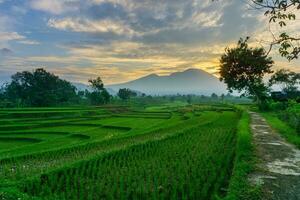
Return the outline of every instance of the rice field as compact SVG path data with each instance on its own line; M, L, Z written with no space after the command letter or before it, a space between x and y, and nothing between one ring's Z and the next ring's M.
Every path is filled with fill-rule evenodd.
M240 113L230 106L218 105L185 105L174 107L168 105L144 108L132 108L124 106L86 107L62 108L44 108L10 109L0 110L0 199L125 199L214 199L218 196L226 196L226 190L232 172L235 153L237 126L240 119Z

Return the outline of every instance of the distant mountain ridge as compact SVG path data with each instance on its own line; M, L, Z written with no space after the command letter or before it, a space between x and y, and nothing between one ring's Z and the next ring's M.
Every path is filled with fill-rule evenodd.
M223 93L227 93L226 87L224 83L220 82L218 78L202 70L198 69L191 68L182 72L176 72L171 74L167 76L160 76L156 74L151 74L147 76L131 81L124 83L105 86L117 92L121 88L129 88L133 90L142 92L146 94L155 95L162 95L185 94L210 95L213 93L215 93L219 95Z

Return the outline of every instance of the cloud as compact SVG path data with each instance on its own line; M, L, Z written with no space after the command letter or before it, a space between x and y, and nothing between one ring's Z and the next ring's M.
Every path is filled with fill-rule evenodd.
M19 32L14 31L14 27L15 21L10 17L6 15L1 15L0 13L0 48L10 48L9 46L9 42L14 41L20 41L26 39L26 37L25 36L18 33Z
M14 7L13 5L11 9L14 13L23 15L27 13L27 9L25 7L17 6L14 5Z
M121 21L109 20L102 20L96 21L87 19L75 18L65 18L63 19L50 19L48 22L48 26L61 30L78 32L97 33L114 33L120 35L132 35L136 34L131 28L126 25Z
M79 2L80 1L74 0L31 0L30 4L31 8L37 10L45 12L56 15L71 11L75 11L78 10Z
M192 18L192 19L194 22L196 24L203 27L217 27L223 25L219 23L221 19L222 15L217 11L213 12L210 13L210 14L203 12L199 13L195 13Z
M200 45L211 42L221 42L225 40L238 40L239 36L246 33L251 34L259 24L255 24L256 20L256 15L245 15L245 4L242 2L237 2L233 0L229 0L225 2L211 2L211 0L188 0L184 1L178 0L155 0L151 1L145 0L90 0L86 1L72 0L52 0L43 0L39 1L33 1L36 7L46 8L43 11L48 12L53 9L53 14L62 14L68 9L71 13L65 14L63 18L51 18L48 21L48 26L60 30L90 34L97 39L111 40L113 41L117 39L114 35L95 35L95 33L113 33L123 37L126 41L128 39L145 43L192 43Z
M194 67L203 69L211 73L216 73L220 55L224 52L225 47L235 45L238 39L242 37L255 35L261 38L268 38L267 34L258 35L267 27L261 25L268 23L264 20L263 13L258 13L248 10L244 2L233 0L219 1L201 0L78 0L29 0L29 4L16 4L17 8L10 7L10 12L14 12L27 13L21 18L14 18L14 13L10 16L0 16L0 48L6 48L11 49L10 45L17 43L26 44L21 47L26 50L7 57L0 62L1 68L8 66L6 70L30 70L35 67L43 67L73 81L83 82L93 77L100 76L108 83L124 82L151 73L157 73L161 75L166 75L176 71ZM285 66L295 69L300 65L299 60L298 62ZM299 24L292 29L299 34ZM2 39L6 38L7 43L1 43L1 32ZM43 48L38 41L42 42L48 48ZM34 17L39 15L29 22L27 17ZM13 18L18 23L11 23ZM285 65L282 60L279 65ZM24 11L19 9L25 7Z
M37 41L31 40L21 40L17 42L23 44L28 45L37 45L41 44Z
M7 32L11 30L12 29L13 19L12 21L11 17L4 15L3 16L0 12L0 32Z
M4 41L17 40L25 39L25 36L23 36L19 34L16 32L0 32L0 41Z

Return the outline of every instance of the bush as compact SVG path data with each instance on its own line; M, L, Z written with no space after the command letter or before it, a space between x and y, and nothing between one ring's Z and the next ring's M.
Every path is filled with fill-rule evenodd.
M288 106L287 102L276 102L272 101L269 106L270 108L270 110L275 111L281 110L285 110L289 107Z
M262 102L258 104L258 106L259 110L263 111L267 111L270 110L270 105L269 101L262 101Z
M295 128L297 133L300 135L300 108L295 101L289 101L288 104L287 109L284 110L279 113L278 116L280 119L288 123L291 127Z

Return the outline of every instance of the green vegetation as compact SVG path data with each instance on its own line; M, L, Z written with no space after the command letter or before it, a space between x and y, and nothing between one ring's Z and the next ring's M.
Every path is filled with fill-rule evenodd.
M293 101L300 103L300 91L297 89L300 82L300 74L284 69L279 70L274 73L269 80L269 84L266 84L263 80L265 75L273 73L272 69L274 62L271 57L269 57L267 52L262 48L257 48L249 47L248 42L249 38L248 36L245 40L241 39L238 42L237 46L233 48L226 48L225 53L221 56L220 63L220 80L225 82L230 92L237 91L241 93L241 96L247 96L253 99L257 104L259 109L262 111L270 110L273 103ZM292 112L298 113L298 110L289 110L287 113L286 118L294 118L286 120L294 124L295 123L290 121L296 121L296 127L298 130L299 120L299 115ZM282 87L282 91L272 91L271 87L275 85Z
M265 84L263 80L264 75L272 72L271 68L272 68L274 62L271 57L267 57L265 50L262 48L255 48L249 47L248 42L249 37L244 40L240 39L236 47L234 48L226 48L225 53L221 56L220 63L220 79L226 83L228 88L231 92L235 90L248 96L252 96L261 108L264 108L267 101L268 95L268 88Z
M89 80L90 86L91 86L93 90L92 92L86 91L85 92L85 96L89 99L91 104L94 105L99 105L106 104L110 102L111 96L108 92L104 87L104 85L100 77L95 78L97 79L91 79Z
M270 109L267 111L261 111L261 113L268 123L289 142L296 145L299 149L300 147L300 105L298 104L294 101L289 101L287 102L272 102L270 105ZM256 107L251 109L253 109L257 111Z
M76 92L76 88L69 82L61 79L53 74L48 72L43 69L37 69L32 73L27 71L19 72L12 76L11 82L4 87L2 92L0 89L0 104L2 99L7 100L11 106L46 106L61 105L68 102L75 102L77 97Z
M242 115L238 125L237 133L237 137L236 152L233 171L228 190L228 196L224 199L231 200L238 200L243 199L252 200L250 199L256 200L260 199L260 192L259 188L254 187L249 183L248 176L254 169L255 160L254 158L252 142L252 135L250 131L250 116L246 111L242 111Z
M195 127L184 131L160 141L149 142L145 144L134 146L128 149L105 155L105 156L80 163L72 167L47 174L43 174L40 178L32 180L24 186L23 190L28 193L34 195L56 197L60 199L95 199L139 199L152 197L154 199L177 199L181 197L188 199L207 199L217 192L224 182L228 177L234 150L232 147L235 141L234 128L238 119L236 114L232 113L224 113L221 118L215 122L206 126ZM226 128L222 128L227 122L232 120L231 126L226 125ZM78 181L78 185L73 183Z
M137 95L137 93L127 88L121 88L120 90L119 88L118 94L117 94L119 98L121 98L123 100L127 100L131 98L132 97L138 96Z
M293 128L283 121L278 118L278 114L273 112L264 112L262 114L269 124L280 133L283 137L287 139L287 141L294 144L299 148L300 148L300 137L299 132L295 131L297 130Z
M0 149L0 162L1 166L0 175L0 198L5 199L139 199L213 199L217 196L225 197L228 185L232 188L233 182L239 178L230 179L234 164L234 178L238 170L242 171L239 166L244 160L243 155L249 153L250 149L242 147L248 140L243 144L239 125L240 114L234 107L220 104L212 105L199 104L187 105L176 102L159 106L147 107L143 109L139 107L115 106L89 107L4 109L0 110L0 144L4 144ZM247 170L238 177L246 176Z
M272 42L270 42L270 48L268 54L272 49L275 44L280 47L276 49L278 49L281 56L286 58L289 60L298 59L300 52L300 47L298 42L300 37L292 31L287 28L287 24L296 23L297 17L296 13L300 8L300 0L278 0L274 1L262 0L251 0L255 8L259 10L263 10L265 16L269 18L270 25L275 24L282 28L278 33L272 32L273 38Z
M279 69L281 70L277 70L272 76L269 81L270 86L277 84L277 85L281 85L282 89L282 90L286 95L287 98L297 100L297 98L300 98L299 95L299 93L297 85L299 85L300 83L300 73L296 73L289 70L283 69Z

